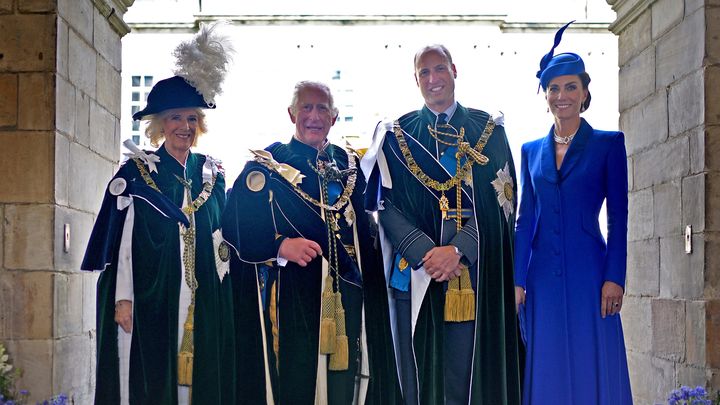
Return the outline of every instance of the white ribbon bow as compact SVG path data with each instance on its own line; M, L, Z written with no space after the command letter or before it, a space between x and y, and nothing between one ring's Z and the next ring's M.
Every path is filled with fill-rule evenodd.
M157 169L155 163L160 163L160 157L154 154L148 154L142 150L138 148L135 144L131 139L128 139L123 142L124 146L133 153L124 153L125 156L131 159L137 158L143 161L148 167L151 172L156 172L157 174Z
M216 176L218 172L222 172L221 165L222 161L215 159L208 155L206 155L206 160L203 166L202 175L204 183L212 181L212 178Z

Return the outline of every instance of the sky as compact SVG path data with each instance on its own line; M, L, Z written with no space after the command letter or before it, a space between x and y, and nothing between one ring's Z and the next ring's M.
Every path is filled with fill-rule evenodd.
M396 118L405 113L422 107L422 98L414 80L412 59L417 49L430 43L443 43L451 51L458 73L456 81L456 100L463 105L505 115L506 130L518 167L520 145L545 135L553 122L542 93L538 93L536 74L539 59L551 47L554 30L528 31L520 28L501 31L495 22L479 21L468 24L331 25L327 24L230 25L224 28L236 47L236 54L223 87L224 93L217 98L217 109L208 111L209 133L200 140L197 150L222 160L229 185L237 177L248 157L248 149L262 148L276 141L287 142L295 129L286 112L295 82L302 80L320 80L330 85L341 114L330 134L331 140L342 145L345 137L356 147L368 146L377 121ZM492 15L518 27L527 22L561 22L576 19L580 22L613 22L614 13L604 0L511 0L503 2L464 1L436 2L384 2L373 0L349 3L321 0L313 3L278 0L259 2L231 2L219 0L203 0L203 14L206 18L219 14L306 14L342 15L405 14ZM590 87L593 96L592 107L583 115L594 127L611 130L618 128L617 87L617 40L613 33L588 33L581 30L568 30L556 52L572 51L581 55L593 80ZM126 139L132 122L130 116L130 80L133 75L152 75L156 80L172 76L173 62L172 49L192 34L132 32L123 38L123 102L121 124ZM137 0L124 19L130 23L193 20L196 2L184 0Z

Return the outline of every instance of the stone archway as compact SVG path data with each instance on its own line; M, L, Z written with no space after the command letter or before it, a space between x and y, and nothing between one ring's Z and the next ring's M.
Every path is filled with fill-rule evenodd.
M94 387L95 357L94 353L95 275L82 274L77 270L104 185L116 167L119 144L121 38L129 31L121 17L135 0L0 0L0 143L0 319L0 339L8 345L16 364L26 372L20 384L32 389L33 400L59 392L71 393L76 403L90 403ZM619 38L621 128L626 132L630 171L630 222L627 294L624 320L635 402L648 403L664 400L668 391L680 384L703 384L720 388L720 201L720 141L720 99L718 95L720 48L718 40L720 2L693 0L606 0L619 15L611 29ZM685 254L684 231L691 224L692 253Z
M71 394L75 403L92 403L95 365L95 275L80 273L79 268L88 235L107 180L116 168L119 149L121 39L129 30L122 17L135 0L1 0L0 8L0 144L0 247L0 340L7 344L15 365L24 371L18 387L31 389L31 403L59 392Z

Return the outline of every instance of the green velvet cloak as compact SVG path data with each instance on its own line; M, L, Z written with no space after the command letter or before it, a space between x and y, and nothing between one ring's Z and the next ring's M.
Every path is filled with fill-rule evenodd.
M163 216L144 199L134 198L135 215L132 238L132 268L134 295L133 326L130 361L130 404L177 404L178 304L180 285L184 280L181 270L181 256L178 223ZM231 279L226 276L221 283L216 270L212 239L212 233L220 228L221 213L225 204L224 177L219 173L212 194L195 214L197 230L196 247L196 276L198 283L196 294L194 341L195 345L192 396L192 404L220 404L233 403L235 399L235 352ZM117 325L114 320L117 254L111 254L112 260L99 277L97 292L97 376L95 404L118 404L120 400L118 366ZM182 207L184 188L174 175L184 177L184 168L161 146L155 154L161 159L157 165L157 172L151 174L159 189L178 206ZM192 199L196 198L202 190L202 169L206 159L203 155L190 153L187 160L186 179L192 182ZM129 181L144 182L134 162L128 160L115 175ZM116 252L121 242L118 238L110 238L109 247ZM104 204L110 204L109 210L118 202L108 193Z
M470 404L520 404L520 383L518 363L518 336L514 302L513 261L514 213L507 220L491 182L497 177L497 171L508 165L515 189L515 172L511 154L504 129L497 125L482 153L491 159L486 166L474 164L473 171L474 208L479 230L479 251L477 267L475 343ZM443 348L454 343L443 341L444 305L445 299L442 283L431 281L422 304L413 339L418 368L419 392L422 404L439 404L444 402L443 359ZM383 149L392 178L392 189L385 189L394 205L439 246L441 214L438 202L405 166L394 133L388 131L385 135ZM435 150L435 143L426 127L435 123L435 114L425 107L421 110L409 113L399 119L401 127L433 154ZM482 111L465 108L459 104L449 124L458 129L465 127L465 139L475 146L490 116ZM413 154L422 170L427 173L432 163ZM446 195L454 207L455 196L453 188Z
M235 288L236 321L240 350L239 355L238 404L268 404L263 350L267 350L270 378L276 404L313 404L315 395L320 304L321 261L318 257L305 268L290 262L284 268L272 263L269 267L262 263L275 260L282 237L302 237L319 242L324 255L328 252L325 226L319 215L319 208L305 201L276 173L255 162L249 162L234 184L223 219L224 236L237 250L242 261L235 257L231 261L231 274ZM352 402L355 378L367 378L358 376L357 356L369 356L370 376L366 404L394 404L400 397L391 343L384 275L372 244L368 218L363 210L363 191L365 186L362 174L358 173L356 187L350 199L355 211L362 269L361 275L355 262L339 244L341 287L350 343L350 365L348 371L328 371L328 400L330 404L344 405ZM319 199L318 176L311 169L308 162L315 164L318 151L294 139L288 144L273 144L268 149L276 161L289 164L305 175L300 187L313 198ZM275 358L269 316L270 289L274 282L278 286L279 358ZM348 157L344 150L330 144L325 150L341 169L348 169ZM357 344L360 322L360 309L364 300L367 353L359 353ZM261 190L252 191L248 187L248 175L259 173L266 180ZM342 242L352 245L352 229L344 219L340 219ZM259 307L263 303L258 294L266 300L260 320ZM262 336L260 322L264 323L266 336Z

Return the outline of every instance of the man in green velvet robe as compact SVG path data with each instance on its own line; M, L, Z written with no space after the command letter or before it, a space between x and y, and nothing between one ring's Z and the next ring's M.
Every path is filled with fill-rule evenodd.
M364 180L356 167L359 158L353 153L328 142L327 136L338 115L329 88L318 82L299 82L288 111L296 132L288 144L276 143L261 151L254 151L254 160L248 163L234 184L223 219L223 234L238 254L231 258L231 275L234 284L238 348L238 404L326 404L343 405L356 403L393 404L400 395L390 345L388 312L382 271L373 250L368 217L363 209Z
M515 173L511 155L500 117L492 117L483 111L463 107L454 99L454 83L457 71L449 52L443 45L423 47L415 56L415 78L425 101L423 109L408 113L397 120L378 125L372 145L360 163L368 181L366 209L378 212L390 304L394 345L405 404L519 404L520 392L517 331L514 304L512 248L515 204Z

